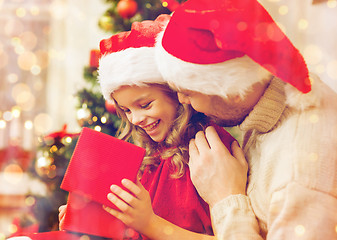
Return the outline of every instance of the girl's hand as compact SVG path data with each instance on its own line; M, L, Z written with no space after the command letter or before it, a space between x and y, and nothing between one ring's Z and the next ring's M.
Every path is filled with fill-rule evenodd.
M109 213L123 222L123 223L141 233L144 233L149 226L155 215L152 208L151 201L148 191L141 184L137 178L136 184L131 181L127 179L122 179L121 184L132 193L127 192L115 184L110 187L111 193L108 194L107 197L120 211L104 206L102 207Z
M62 230L63 230L63 228L64 218L66 213L67 205L64 205L60 206L58 210L59 210L59 216L58 214L59 222L59 229Z

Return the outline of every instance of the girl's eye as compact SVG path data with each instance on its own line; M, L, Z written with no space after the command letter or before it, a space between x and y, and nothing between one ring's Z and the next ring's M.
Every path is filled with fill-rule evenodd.
M128 109L120 109L125 113L130 113L130 110Z
M151 103L153 102L149 102L145 104L144 104L141 105L141 109L142 108L146 109L144 108L149 108Z

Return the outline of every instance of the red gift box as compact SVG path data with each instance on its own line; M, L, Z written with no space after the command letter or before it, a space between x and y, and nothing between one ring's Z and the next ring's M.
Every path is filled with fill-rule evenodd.
M110 187L113 183L123 188L120 181L125 178L129 179L135 182L139 168L145 154L145 149L103 133L87 128L83 128L70 161L60 188L69 192L67 211L65 217L63 226L65 230L110 238L120 238L124 230L124 224L102 209L102 205L117 208L107 199L107 195L110 191Z
M64 220L63 226L65 230L74 232L81 233L109 238L117 239L121 239L125 236L126 227L121 221L114 217L103 209L101 204L90 200L83 196L72 192L70 192L68 198L66 214Z

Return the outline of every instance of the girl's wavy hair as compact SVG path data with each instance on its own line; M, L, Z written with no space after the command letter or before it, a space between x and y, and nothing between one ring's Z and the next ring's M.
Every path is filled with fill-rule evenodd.
M172 176L174 178L178 178L184 175L186 166L188 163L189 158L188 149L190 139L192 139L198 131L203 130L208 126L208 119L204 114L197 112L189 105L179 103L177 93L170 88L167 84L145 84L148 86L154 86L160 88L169 98L178 103L176 117L172 125L171 130L163 142L156 142L151 139L143 129L129 122L124 112L118 106L117 102L115 102L117 115L121 118L121 124L116 134L116 136L120 139L131 142L146 149L146 153L140 169L140 173L141 175L144 171L147 166L151 172L152 170L160 164L161 158L164 159L172 157L172 167L173 171Z

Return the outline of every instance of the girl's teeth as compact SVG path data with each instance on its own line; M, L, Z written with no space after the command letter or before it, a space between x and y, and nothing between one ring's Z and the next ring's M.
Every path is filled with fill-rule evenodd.
M147 130L151 130L157 126L159 122L159 120L154 123L150 125L145 128Z

